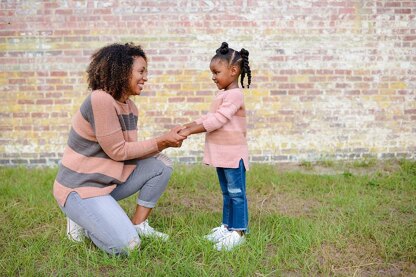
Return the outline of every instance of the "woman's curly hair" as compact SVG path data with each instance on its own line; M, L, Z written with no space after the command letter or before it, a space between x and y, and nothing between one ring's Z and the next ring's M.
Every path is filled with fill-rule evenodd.
M100 49L93 54L87 70L88 78L88 87L92 90L102 90L110 94L114 99L119 100L128 89L131 76L134 57L142 57L147 61L146 55L140 45L136 45L133 43L128 43L124 44L114 43Z

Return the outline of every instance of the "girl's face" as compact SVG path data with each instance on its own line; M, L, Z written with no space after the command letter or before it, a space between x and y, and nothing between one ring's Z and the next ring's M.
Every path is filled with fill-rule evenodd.
M130 96L136 95L140 95L141 91L143 90L144 84L148 80L147 77L147 64L146 60L142 57L138 56L140 57L134 57L134 61L133 61L131 77L129 81L129 85L125 100Z
M211 61L210 65L210 69L212 73L212 79L217 86L220 90L224 89L225 90L236 88L238 87L238 75L239 71L237 67L237 66L232 65L228 65L226 61L219 59L215 59Z

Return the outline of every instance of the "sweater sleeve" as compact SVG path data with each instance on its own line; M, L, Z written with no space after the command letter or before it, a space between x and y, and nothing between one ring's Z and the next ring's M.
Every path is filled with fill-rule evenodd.
M215 112L211 112L207 114L206 118L202 122L202 123L207 132L211 132L224 126L233 116L240 108L243 104L243 94L238 91L233 91L226 94L223 101L219 107Z
M112 159L117 161L121 161L133 159L153 154L158 152L157 144L155 139L151 139L147 140L130 142L125 140L116 109L114 105L114 100L111 95L104 92L93 92L91 102L92 109L94 120L95 132L97 140L105 153Z

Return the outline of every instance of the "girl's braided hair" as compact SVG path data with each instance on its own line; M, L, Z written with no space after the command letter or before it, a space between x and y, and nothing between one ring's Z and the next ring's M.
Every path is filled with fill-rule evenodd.
M248 58L249 54L247 50L243 48L239 51L233 49L228 47L228 42L223 42L220 47L216 51L216 53L212 59L212 60L217 59L225 60L230 65L239 65L241 73L241 77L240 82L244 89L244 85L243 82L246 75L248 80L247 84L247 88L249 88L251 81L251 71Z
M131 76L134 57L142 57L147 61L146 56L141 46L130 43L123 44L115 43L104 47L95 52L91 57L91 61L87 69L88 79L88 87L92 90L103 90L113 96L114 99L119 100L128 89L129 83Z

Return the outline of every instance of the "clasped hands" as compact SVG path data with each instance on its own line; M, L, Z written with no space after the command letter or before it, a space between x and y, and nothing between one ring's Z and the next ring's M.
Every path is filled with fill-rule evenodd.
M190 134L184 130L188 127L184 126L177 126L173 128L168 132L163 135L164 148L171 147L181 147L183 140L185 140Z

